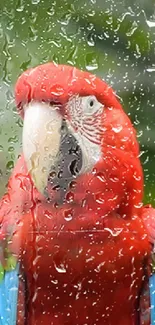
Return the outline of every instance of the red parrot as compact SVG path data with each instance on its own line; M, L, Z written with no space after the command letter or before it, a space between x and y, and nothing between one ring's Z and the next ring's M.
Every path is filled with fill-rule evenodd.
M0 213L1 218L0 245L0 276L1 280L0 291L0 324L37 325L105 325L147 325L151 324L149 292L149 277L151 273L152 244L154 240L154 223L155 211L151 206L143 207L143 173L139 158L139 148L136 138L136 134L131 122L123 110L112 89L102 80L91 74L69 66L47 63L26 71L18 78L15 89L15 96L17 108L23 119L23 153L18 162L9 181L8 192L1 200ZM14 282L11 298L8 298L8 289L12 286ZM7 313L7 300L14 302L9 304L11 312Z

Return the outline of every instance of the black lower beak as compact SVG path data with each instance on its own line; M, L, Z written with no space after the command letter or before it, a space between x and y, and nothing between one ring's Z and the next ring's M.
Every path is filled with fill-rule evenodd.
M80 147L77 142L76 138L70 133L62 132L61 142L59 154L56 166L51 166L51 171L48 180L48 185L52 189L52 193L56 192L56 196L55 197L59 197L59 201L64 202L66 194L69 188L71 183L79 174L82 167L82 152ZM53 193L53 195L52 194L54 200L54 195Z

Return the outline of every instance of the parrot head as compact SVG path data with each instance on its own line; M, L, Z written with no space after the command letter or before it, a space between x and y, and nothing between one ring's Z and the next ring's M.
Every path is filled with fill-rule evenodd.
M139 209L141 205L143 185L143 178L142 171L138 156L139 150L135 131L128 117L123 110L112 89L102 80L87 72L81 71L74 67L48 63L25 71L18 79L15 88L15 96L17 108L24 121L23 128L23 153L26 164L34 184L38 191L46 196L50 196L51 202L77 202L83 205L89 203L90 210L95 206L97 210L107 213L111 210L118 209L119 213L125 214L126 210L130 211L130 207Z

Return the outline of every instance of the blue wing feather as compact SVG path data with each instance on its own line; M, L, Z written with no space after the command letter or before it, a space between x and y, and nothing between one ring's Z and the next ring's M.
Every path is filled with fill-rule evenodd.
M151 315L151 325L155 324L155 274L154 274L150 277L149 281L150 293L150 301L151 307L150 311Z
M5 272L4 278L0 284L0 325L16 325L17 311L17 302L18 296L19 278L18 276L19 272L19 264L17 264L16 269L15 269L11 271Z

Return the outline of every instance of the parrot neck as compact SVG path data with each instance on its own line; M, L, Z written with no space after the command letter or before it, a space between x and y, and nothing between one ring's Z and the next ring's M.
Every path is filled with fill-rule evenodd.
M115 152L110 151L106 153L105 158L98 162L92 172L81 175L72 183L65 196L65 200L61 202L56 194L49 191L49 197L48 199L40 193L34 188L33 183L27 169L23 155L19 158L9 183L9 192L13 202L18 206L18 210L26 212L27 211L39 202L46 206L48 210L52 210L69 209L74 210L75 215L81 214L84 215L93 213L94 216L105 217L114 211L119 213L122 216L126 216L130 217L135 214L139 214L140 212L142 198L143 178L141 167L138 159L134 158L128 153L122 153L122 156L118 151L118 158L116 155L116 149ZM17 199L16 191L17 187L19 195ZM129 169L129 165L133 167L133 170Z

